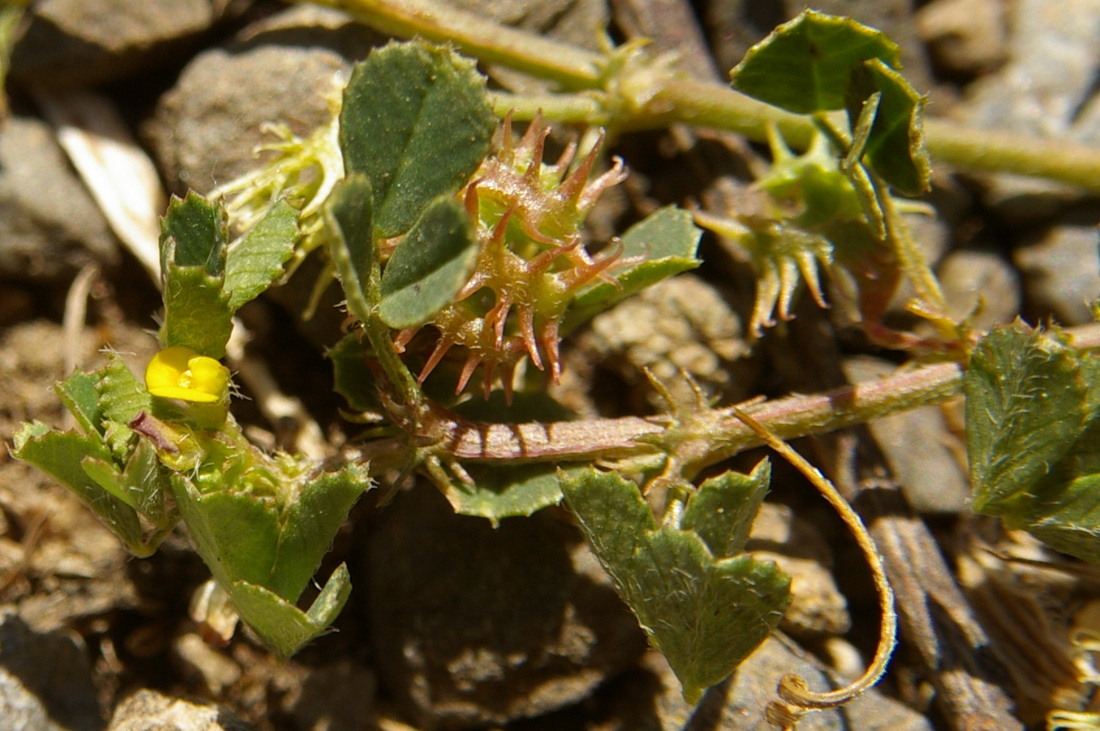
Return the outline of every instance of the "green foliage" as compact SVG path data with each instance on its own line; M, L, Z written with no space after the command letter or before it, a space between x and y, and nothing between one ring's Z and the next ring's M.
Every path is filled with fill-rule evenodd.
M13 453L16 458L29 462L58 480L86 504L108 528L113 531L134 555L147 556L154 552L160 540L177 523L178 517L158 490L156 482L165 476L149 449L142 446L127 425L132 417L150 402L147 392L142 396L140 387L118 355L110 354L107 365L93 373L75 373L55 388L59 397L74 416L83 433L55 431L40 423L26 424L16 433Z
M659 209L628 229L622 236L623 260L630 263L615 271L613 275L616 284L601 281L582 291L575 298L563 328L566 332L617 302L657 282L674 275L697 267L701 262L697 257L697 250L702 231L694 224L690 213L673 206L667 206Z
M292 255L297 233L294 212L284 203L276 204L248 235L233 248L233 255L229 256L226 219L223 207L212 203L191 191L184 199L173 199L162 222L161 259L165 312L160 338L164 347L185 346L209 357L222 358L232 327L232 316L238 308L265 290L282 274L283 266Z
M379 237L387 238L408 232L427 205L438 196L456 192L476 169L488 151L495 120L485 94L485 79L476 72L475 64L445 48L421 43L393 43L371 53L367 60L356 67L345 91L339 133L347 173L364 173L372 185L375 222Z
M567 503L624 601L630 606L655 647L663 653L682 684L685 701L695 704L706 688L724 679L773 631L790 599L790 579L770 565L741 554L753 518L767 489L771 470L765 461L750 475L724 475L708 481L687 499L680 519L659 525L635 484L613 473L588 469L578 476L562 475L562 489Z
M930 183L930 163L924 146L922 116L925 100L899 72L878 59L873 59L853 68L846 94L847 100L846 108L850 126L855 129L864 108L873 97L877 99L872 123L863 146L863 159L887 183L899 192L908 195L918 195L928 191Z
M199 469L221 469L218 490L206 490L179 472L171 477L172 492L198 550L243 618L281 658L290 656L315 637L322 634L339 613L351 589L345 565L338 566L307 613L294 606L353 505L370 484L363 467L350 466L337 473L299 476L292 473L280 475L280 489L292 495L289 501L263 495L263 482L268 476L255 474L257 467L229 470L207 461ZM207 450L208 458L219 454L216 449Z
M456 513L485 518L495 526L504 518L528 516L542 509L559 503L562 497L558 469L554 465L540 464L506 466L488 465L469 465L466 470L472 482L466 483L458 479L451 479L443 491ZM575 474L580 467L571 466L563 468L566 474Z
M76 433L51 431L47 425L36 422L23 426L15 435L13 453L15 457L34 465L59 481L90 507L99 519L120 538L135 556L150 556L156 547L145 535L136 512L132 506L97 482L84 468L86 459L101 464L113 464L110 452L97 435L81 435Z
M1100 401L1100 361L1059 342L1056 334L1046 334L1019 324L994 330L974 349L966 378L967 438L973 494L972 506L976 511L1002 517L1010 527L1026 529L1058 550L1095 562L1100 561Z
M291 259L298 236L297 213L286 201L277 201L256 225L250 229L234 247L227 259L224 288L229 294L228 308L234 312L267 289L282 276L285 265Z
M900 50L896 44L879 31L864 26L848 18L833 16L807 9L793 20L778 27L763 40L752 47L741 62L729 73L734 89L767 103L797 114L805 114L842 109L848 105L847 89L853 69L867 60L876 59L893 68L900 68Z
M543 160L548 129L536 122L516 141L509 117L493 150L490 96L474 64L442 46L396 42L376 51L352 73L337 120L303 141L286 131L275 168L226 187L244 195L230 210L247 212L247 231L230 245L224 208L193 193L171 203L161 229L165 313L160 343L220 359L237 309L282 278L286 267L323 240L356 328L330 350L337 388L351 407L381 421L376 434L392 440L378 467L355 463L326 474L304 458L265 452L248 442L224 404L186 404L156 396L114 355L97 372L72 374L57 390L81 431L56 432L36 422L17 433L14 453L66 483L137 554L147 556L182 517L201 556L242 617L277 654L287 657L330 625L351 591L347 567L337 566L308 610L297 606L348 512L376 474L427 472L458 511L497 523L565 500L620 594L676 673L689 703L726 676L773 630L790 599L789 578L743 553L750 526L767 490L771 470L764 461L749 475L726 472L695 487L670 480L667 509L658 519L633 481L591 467L593 459L619 459L624 472L650 474L655 465L705 467L728 447L729 413L713 409L654 438L629 438L596 457L526 451L512 462L493 455L491 439L469 464L454 444L490 424L542 427L569 418L540 391L561 373L560 337L625 296L698 265L699 223L743 245L758 275L751 331L789 317L796 290L803 285L823 305L820 270L854 279L868 333L882 340L881 314L906 275L923 307L934 312L938 287L907 233L891 191L916 196L929 187L921 120L924 100L899 73L898 48L877 30L808 10L755 46L730 74L734 88L792 113L808 115L815 131L808 149L796 155L772 127L773 167L751 190L760 203L713 220L668 206L651 214L603 249L585 248L584 219L603 192L626 177L619 159L601 173L599 143L577 160L571 147L553 164ZM1077 556L1100 560L1100 365L1052 337L1017 326L992 333L973 351L966 383L974 506ZM604 70L607 94L631 67L624 52ZM480 368L486 398L462 402L462 390ZM534 366L517 378L524 357ZM920 342L898 335L890 344Z
M228 293L223 291L227 246L226 222L220 209L191 191L185 199L173 199L162 223L161 246L161 262L165 309L165 315L160 337L164 346L185 346L210 357L222 358L232 327Z
M376 278L377 258L373 235L372 185L366 175L356 174L348 177L336 185L325 206L324 215L331 233L329 252L345 295L348 311L364 322L371 322L373 309L379 297Z
M390 257L380 282L379 316L390 327L399 328L420 326L453 300L473 272L478 250L465 211L452 198L440 197L431 202Z
M768 37L751 48L744 58L730 73L732 88L790 112L814 115L818 124L827 125L823 113L845 108L855 142L849 162L854 184L874 209L871 181L863 183L857 166L865 162L881 179L903 194L917 195L929 190L930 165L924 147L921 120L924 100L900 73L900 53L898 47L880 32L848 19L805 10L797 18L775 29ZM848 144L836 139L844 148Z
M734 214L736 223L713 220L709 226L746 246L751 252L760 280L751 329L758 334L761 326L775 324L770 314L777 309L781 319L787 319L795 285L803 279L820 305L825 303L817 283L817 265L835 262L847 271L858 290L859 308L868 336L893 347L955 348L959 328L945 313L945 303L936 278L910 235L891 190L910 196L926 193L930 185L930 165L924 145L922 118L924 99L899 72L899 48L878 31L846 19L807 10L754 46L731 72L732 88L791 112L809 115L818 132L808 152L800 159L779 148L784 146L775 128L769 130L776 166L760 183L781 205L764 216ZM912 284L918 309L947 337L947 341L926 341L888 329L880 320L903 276ZM845 109L849 130L838 129L831 111Z

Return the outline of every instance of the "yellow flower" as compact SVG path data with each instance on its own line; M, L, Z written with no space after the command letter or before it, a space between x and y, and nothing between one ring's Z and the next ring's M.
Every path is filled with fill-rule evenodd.
M173 346L160 351L151 359L146 369L145 378L148 391L154 396L200 403L214 403L223 400L227 395L230 376L228 369L215 359L200 355L189 347Z

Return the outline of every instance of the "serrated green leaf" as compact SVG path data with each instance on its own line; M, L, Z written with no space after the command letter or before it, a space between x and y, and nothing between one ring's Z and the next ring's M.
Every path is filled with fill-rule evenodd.
M164 347L183 346L190 348L203 355L217 359L222 358L232 329L232 312L229 306L229 298L223 289L221 279L208 276L201 267L180 268L170 264L167 271L168 282L164 291L165 319L161 330L160 339Z
M217 482L217 491L202 492L186 477L177 473L171 477L173 493L199 553L220 585L225 589L242 618L278 653L285 657L325 630L345 603L350 589L346 568L336 570L308 615L294 605L315 572L352 505L370 484L364 467L348 466L343 471L296 479L302 483L284 487L291 500L281 509L271 497L261 497L226 475L206 475L206 482Z
M117 354L108 354L107 364L92 375L97 376L98 408L104 419L126 425L142 411L149 411L151 407L152 397Z
M682 684L685 700L694 705L705 689L723 679L773 631L790 599L789 579L769 564L759 563L746 556L716 559L697 532L658 525L636 485L614 474L588 469L577 477L562 478L564 497L599 560L614 580L617 591L633 611L652 642L663 653ZM761 498L767 466L760 466L744 480L710 480L706 494L692 511L692 520L721 550L732 550L748 520L730 500L732 492L740 492L751 502ZM718 535L724 524L734 529L731 537ZM729 517L720 511L732 507Z
M145 541L141 525L134 509L101 487L83 469L82 460L89 457L110 462L112 457L107 447L100 442L97 435L80 435L73 432L56 432L40 423L25 424L15 435L13 456L33 465L55 478L69 489L96 514L99 519L120 538L134 555L141 557L149 556L156 548Z
M270 580L272 567L277 554L279 531L276 509L271 499L253 495L225 492L200 494L187 478L177 473L171 476L173 492L181 515L201 556L216 580L227 590L233 583L241 581L264 587ZM293 602L297 597L283 597Z
M773 564L758 562L747 556L714 560L699 535L666 527L651 533L627 563L625 594L628 602L654 644L665 656L682 685L684 700L695 705L708 687L722 681L774 630L790 600L790 579L778 571Z
M224 586L234 608L243 620L259 637L265 645L283 659L288 658L312 639L323 632L325 627L317 628L305 613L273 592L261 586L241 581Z
M291 601L296 600L316 571L352 507L371 484L364 468L350 465L337 473L322 473L307 482L283 511L277 547L269 581L264 584L277 594Z
M930 163L924 146L922 119L925 100L900 73L876 58L857 65L853 70L846 97L846 108L851 127L855 128L866 100L877 92L880 96L873 123L863 149L863 158L876 174L896 190L906 195L920 195L930 188Z
M640 257L641 261L611 272L619 286L604 282L600 282L580 292L571 305L561 331L566 333L622 299L664 279L697 267L701 262L697 257L697 247L703 231L695 225L691 214L674 206L665 206L628 229L622 237L624 258Z
M161 223L161 256L162 278L170 265L185 268L201 267L209 276L220 279L224 276L226 259L227 225L224 210L221 206L213 204L193 191L189 191L185 198L173 198ZM169 284L165 278L165 289Z
M351 591L350 576L345 564L340 564L328 579L321 593L307 612L303 612L292 603L288 602L264 587L244 582L235 582L226 589L231 601L242 618L281 659L287 659L310 641L325 633L343 608Z
M718 558L731 557L742 552L746 543L755 517L769 488L771 475L770 463L763 459L748 476L731 470L704 482L688 501L681 520L681 527L686 530L693 530L703 539L711 553Z
M443 491L456 513L488 519L495 527L503 518L528 516L542 509L559 503L562 497L558 469L554 465L539 464L522 465L468 465L466 469L474 484L470 485L455 479ZM566 474L576 473L580 468L569 466L561 469Z
M1078 379L1078 370L1071 353L1018 324L992 331L973 351L965 380L967 437L974 510L999 516L1020 509L1013 506L1029 499L1035 487L1070 450L1083 431L1087 414L1085 385Z
M184 346L215 359L223 357L232 326L228 294L224 289L226 258L226 224L224 210L192 192L184 200L174 199L162 221L161 254L165 312L160 338L162 346Z
M371 304L375 299L377 284L371 280L376 255L373 235L372 188L370 181L364 174L353 174L337 183L322 210L331 235L328 240L330 255L344 291L349 312L362 321L367 321L372 317Z
M367 59L356 67L345 91L340 120L340 141L348 173L364 172L372 182L375 207L375 223L380 237L387 238L408 232L426 205L438 196L455 193L476 170L487 153L496 121L489 104L483 77L477 73L474 62L456 55L449 49L417 41L391 44L373 51Z
M1065 483L1065 488L1051 491L1050 496L1055 499L1035 504L1036 513L1025 520L1014 520L1012 516L1006 516L1004 521L1012 527L1023 528L1055 549L1093 563L1100 563L1100 474L1094 471ZM1100 430L1096 431L1095 437L1100 437Z
M778 27L762 41L750 48L743 60L730 71L731 83L734 89L765 102L798 114L808 114L845 108L845 96L852 68L869 59L879 59L891 68L900 68L900 51L897 45L880 32L849 19L806 10L793 20Z
M477 259L478 249L464 209L453 198L441 197L431 203L392 254L381 277L379 314L383 322L394 328L415 327L427 322L443 307L450 304L472 273Z
M163 473L154 448L149 441L140 440L132 450L123 470L119 471L115 463L92 457L86 457L81 461L84 472L106 490L134 509L158 529L165 530L177 523L177 516L169 509L167 500L168 484L167 475Z
M89 435L102 432L101 426L103 414L100 408L100 395L97 388L100 378L99 373L89 373L76 371L63 382L56 385L54 389L65 407L72 414L83 431Z
M285 264L293 255L298 234L297 213L286 201L280 200L274 204L264 217L229 251L227 256L224 288L229 294L229 309L234 312L267 289L283 274Z
M566 503L577 519L597 557L617 584L625 584L624 566L648 533L656 529L657 525L653 513L642 497L637 486L616 473L587 469L578 475L563 479L561 487Z
M82 460L81 465L85 473L102 488L137 511L138 507L138 496L130 494L128 490L123 486L121 474L116 467L113 462L89 456Z

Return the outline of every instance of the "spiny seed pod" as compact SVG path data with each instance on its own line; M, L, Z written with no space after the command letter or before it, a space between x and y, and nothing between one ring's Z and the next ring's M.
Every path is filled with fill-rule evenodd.
M553 165L542 162L549 128L537 117L518 141L514 138L510 116L504 120L497 151L488 157L460 195L480 244L474 272L453 303L443 308L428 324L439 332L438 339L418 378L422 383L454 346L461 346L466 352L456 392L464 390L476 370L482 369L483 390L487 396L497 377L510 398L515 369L525 357L557 381L561 372L559 349L561 320L578 292L600 277L611 281L607 270L621 263L621 245L594 258L582 244L581 233L585 217L603 191L626 178L623 162L616 157L611 168L596 178L589 180L599 155L599 142L571 169L577 146L571 143ZM394 346L402 352L420 330L419 326L397 332Z

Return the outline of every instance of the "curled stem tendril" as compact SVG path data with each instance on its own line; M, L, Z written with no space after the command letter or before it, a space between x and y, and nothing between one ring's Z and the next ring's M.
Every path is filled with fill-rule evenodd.
M730 412L763 439L765 443L786 459L808 479L837 512L843 521L848 526L869 563L878 594L882 616L879 641L874 658L861 677L840 689L824 692L809 690L803 677L793 674L784 675L777 689L779 699L769 704L768 719L784 728L793 728L801 715L807 711L832 708L847 703L875 684L884 673L896 643L897 619L894 593L887 579L884 563L863 521L828 479L785 442L754 419L738 409L734 407Z

